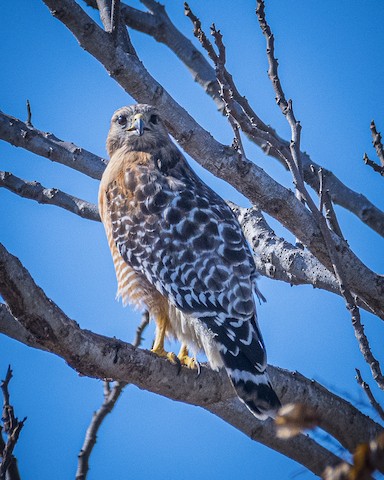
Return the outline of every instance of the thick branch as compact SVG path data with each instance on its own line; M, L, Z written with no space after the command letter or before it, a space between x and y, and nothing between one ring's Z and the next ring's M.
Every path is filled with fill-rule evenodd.
M30 182L24 180L16 176L9 172L0 171L0 187L4 187L20 196L37 201L38 203L45 204L56 205L84 218L96 221L100 221L98 210L96 205L90 203L68 194L55 188L46 188L36 181Z
M8 306L0 302L0 333L16 340L27 345L37 349L46 350L41 344L37 342L32 334L19 322L15 318L9 310Z
M238 428L253 439L261 442L306 465L319 475L327 463L338 460L333 456L325 458L329 453L309 439L305 440L307 446L311 444L312 465L308 465L307 453L302 450L303 437L287 442L277 439L272 435L268 425L255 419L235 396L232 388L225 374L214 372L204 366L199 377L192 371L184 368L178 376L175 366L147 351L143 351L121 341L101 336L80 328L77 323L69 319L44 293L34 282L22 264L1 246L0 251L0 293L7 302L14 316L33 336L40 345L65 359L71 367L87 376L101 378L112 378L116 380L135 384L140 388L154 392L175 400L197 405L213 412ZM317 409L319 416L324 416L324 428L337 433L338 440L349 449L367 438L373 438L381 431L380 427L349 404L317 384L302 377L277 368L270 367L270 373L277 391L283 402L290 402L298 398ZM344 426L348 424L348 432Z
M278 280L284 281L292 285L310 284L317 288L323 289L338 294L340 294L338 285L333 275L310 253L289 243L282 238L278 237L269 226L261 212L256 207L248 208L243 208L236 205L231 202L228 202L230 206L237 216L247 239L253 250L255 263L258 271L264 276Z
M206 93L212 97L222 112L224 112L224 106L218 93L219 89L214 70L202 55L193 45L173 24L166 13L164 8L151 9L151 13L143 12L122 3L121 6L123 18L128 26L151 36L171 49L190 71L195 81L201 85ZM384 236L384 213L374 205L363 195L354 191L345 185L329 170L323 169L324 175L327 179L327 185L333 202L345 208L353 213L363 222L382 236ZM283 139L261 119L253 111L252 120L259 129L244 130L249 138L262 148L264 152L280 161L286 168L285 164L278 151L289 151L289 142ZM302 164L305 181L317 192L319 191L319 184L317 176L311 169L312 165L317 170L322 167L314 162L307 153L301 151ZM247 116L242 109L246 98L235 94L235 109L238 115L245 120ZM269 142L265 139L266 128L269 135ZM94 6L95 0L84 0ZM279 145L279 150L274 147L270 145Z

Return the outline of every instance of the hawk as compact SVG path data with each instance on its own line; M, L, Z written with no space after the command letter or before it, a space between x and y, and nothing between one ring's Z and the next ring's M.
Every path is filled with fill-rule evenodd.
M224 367L239 397L256 417L263 419L273 415L281 405L266 373L266 352L257 321L254 293L257 274L251 253L237 219L226 203L194 173L182 154L171 140L158 112L153 106L140 104L119 109L113 115L107 141L107 149L110 159L101 181L99 193L99 209L113 258L118 284L118 296L122 297L123 302L148 311L156 323L156 333L152 351L173 361L177 356L164 350L164 336L173 336L182 343L178 358L181 363L193 368L196 360L188 356L188 350L204 351L212 368Z

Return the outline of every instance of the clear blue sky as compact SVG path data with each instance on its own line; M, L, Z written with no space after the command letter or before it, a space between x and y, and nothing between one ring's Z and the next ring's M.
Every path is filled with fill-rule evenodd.
M379 208L384 208L383 179L363 165L362 156L366 150L374 158L369 127L372 118L384 132L384 56L384 3L380 0L357 1L267 0L266 12L275 36L281 78L287 97L293 98L296 115L303 125L302 146L315 161L332 170L351 188L368 196ZM201 409L174 402L130 386L101 430L91 461L90 480L129 478L148 479L196 478L201 479L314 478L297 464L256 443ZM50 14L42 1L21 0L10 2L2 9L0 99L0 109L8 114L26 120L25 100L31 100L34 126L105 157L105 140L111 115L119 107L133 101L111 78L97 61L80 48L70 32ZM0 189L0 241L25 264L37 283L72 318L84 328L132 342L139 316L115 301L115 276L102 226L51 206L42 206ZM80 377L60 359L52 355L35 351L0 335L0 378L4 377L9 362L15 371L10 390L18 417L29 416L16 450L23 479L58 480L74 479L77 457L90 417L102 400L102 382ZM354 339L349 317L341 299L309 287L292 287L262 278L259 286L269 302L258 309L270 363L313 377L337 393L356 402L365 400L354 379L354 367L360 368L366 379L370 378ZM189 1L207 31L212 21L221 29L227 47L228 65L239 87L266 122L271 124L287 139L290 132L276 104L266 73L265 45L256 20L253 1L212 0L208 2ZM220 141L231 144L232 135L223 118L173 54L150 38L132 31L132 40L146 67L180 103ZM0 168L96 203L98 182L31 153L0 143ZM384 272L382 244L378 235L361 225L352 215L337 208L345 235L356 252L374 271ZM277 162L246 142L247 155L287 187L293 186L290 177ZM378 320L363 312L363 318L375 353L382 354L383 327ZM163 1L179 28L192 38L190 21L184 17L182 0ZM199 174L225 198L247 205L242 196L198 167ZM292 236L272 222L277 232L292 240ZM145 346L150 347L153 329L147 331Z

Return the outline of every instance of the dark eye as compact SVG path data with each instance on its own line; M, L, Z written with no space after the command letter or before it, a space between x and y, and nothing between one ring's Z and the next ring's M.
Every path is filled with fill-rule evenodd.
M154 114L152 114L149 120L151 124L152 123L153 124L157 124L158 122L158 115Z
M127 124L127 117L124 115L119 115L117 118L117 122L121 125L123 126Z

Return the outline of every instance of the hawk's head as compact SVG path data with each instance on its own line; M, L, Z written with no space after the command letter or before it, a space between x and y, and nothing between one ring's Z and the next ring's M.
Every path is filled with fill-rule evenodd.
M107 150L110 158L116 150L126 146L127 150L148 151L154 148L164 147L170 140L167 131L160 118L157 109L152 106L144 104L139 104L120 108L112 115L111 124L107 140Z

